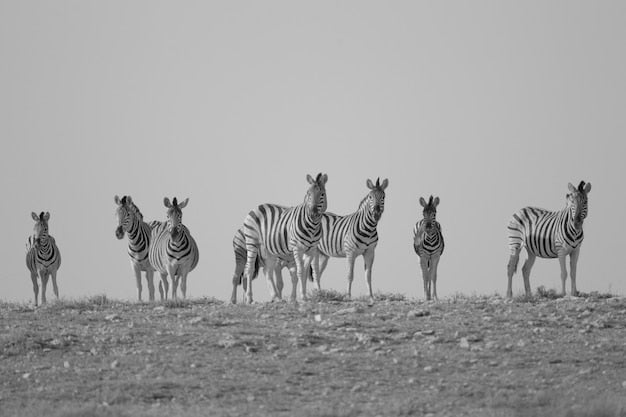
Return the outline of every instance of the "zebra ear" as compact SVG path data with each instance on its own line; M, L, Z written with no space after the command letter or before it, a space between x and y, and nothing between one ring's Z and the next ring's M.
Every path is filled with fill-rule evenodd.
M576 188L570 183L568 183L568 188L571 193L572 193L576 192Z
M367 179L366 184L368 188L372 190L374 189L374 185L372 181L369 179Z
M420 197L419 201L422 207L426 207L427 204L424 198L422 197Z
M31 212L31 216L34 221L39 221L39 217L35 212Z
M311 177L308 173L306 178L309 184L314 184L315 182L315 180Z
M128 195L127 197L126 195L126 200L127 204L132 204L132 199L130 195Z
M187 206L189 199L190 198L186 198L184 201L178 204L178 207L181 209L185 208Z
M43 217L43 220L48 221L50 217L50 213L48 212L46 212Z
M584 188L585 193L588 194L590 192L591 188L591 184L589 183L587 183Z
M164 198L163 202L165 207L170 208L172 207L172 205L168 197L164 197Z
M115 195L114 197L114 201L117 205L121 205L121 203L120 199L118 195Z
M437 196L436 198L435 196L433 203L436 208L438 206L440 202L440 198Z
M388 179L384 179L381 185L380 184L380 188L384 191L387 187L389 182Z
M321 178L323 184L327 184L326 183L328 179L328 175L327 174L323 174Z

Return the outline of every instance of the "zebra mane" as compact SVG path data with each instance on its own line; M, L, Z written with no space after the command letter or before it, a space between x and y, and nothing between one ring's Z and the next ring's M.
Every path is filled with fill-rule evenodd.
M143 222L143 215L139 209L134 203L131 198L131 202L128 201L127 196L123 196L121 200L122 205L126 205L129 209L132 212L137 215L141 222L142 220Z
M586 184L585 181L581 181L578 187L578 191L580 192L584 192L584 188Z

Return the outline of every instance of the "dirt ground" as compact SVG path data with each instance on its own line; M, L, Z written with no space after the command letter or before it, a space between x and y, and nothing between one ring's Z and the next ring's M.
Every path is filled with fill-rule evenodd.
M0 416L234 416L243 415L288 416L626 416L626 299L617 297L545 298L506 300L499 297L455 297L432 304L393 295L380 295L372 306L363 300L341 301L331 295L317 294L311 302L232 305L208 299L163 303L125 303L112 301L103 296L77 301L53 302L37 309L27 305L0 303Z

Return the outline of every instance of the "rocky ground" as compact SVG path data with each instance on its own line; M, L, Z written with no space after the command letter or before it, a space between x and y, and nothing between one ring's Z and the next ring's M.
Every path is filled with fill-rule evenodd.
M307 303L272 303L234 306L207 299L152 304L114 302L103 297L51 303L44 307L0 303L0 416L201 416L259 415L278 416L626 416L626 298L592 296L577 298L540 297L510 301L497 297L455 297L431 304L392 295L380 295L372 306L363 300L345 301L336 293L318 293Z

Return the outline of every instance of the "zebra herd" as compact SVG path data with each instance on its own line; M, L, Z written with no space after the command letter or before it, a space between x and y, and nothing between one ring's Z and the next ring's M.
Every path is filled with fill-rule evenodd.
M309 186L301 205L290 207L273 204L262 204L250 211L233 237L235 264L231 302L237 303L237 286L243 286L247 303L253 302L252 282L260 270L264 272L272 300L281 299L283 286L282 271L286 266L290 274L292 283L291 300L296 301L298 283L301 297L305 301L307 280L311 280L321 290L321 277L331 257L347 258L348 264L347 294L350 298L356 257L363 256L369 299L373 301L371 274L378 239L377 226L384 211L385 191L389 184L388 180L366 181L368 192L353 213L342 216L327 211L326 174L320 173L314 178L307 174ZM178 285L185 298L187 275L198 265L199 253L197 245L189 230L182 222L182 210L187 206L189 199L179 202L176 198L163 200L167 217L166 221L144 222L142 214L130 196L114 197L118 224L114 234L119 240L128 235L128 252L136 280L138 300L142 300L142 272L144 272L150 301L155 300L154 271L160 273L159 291L161 299L177 298ZM583 236L582 226L588 210L588 196L592 184L581 181L576 188L569 182L565 208L559 211L550 211L534 207L525 207L513 215L508 225L510 257L507 269L507 297L512 298L512 277L516 271L521 249L526 248L528 257L522 268L525 293L530 296L529 272L537 258L559 258L563 296L567 277L566 256L570 256L571 295L576 295L576 268ZM424 216L413 227L414 249L419 258L426 300L436 299L437 266L445 248L441 225L435 218L440 199L431 195L428 201L419 197ZM38 277L41 281L41 303L46 303L46 287L50 276L52 280L54 294L58 298L56 276L61 263L61 255L54 238L49 234L48 223L50 216L49 212L33 213L34 229L27 242L26 265L30 271L36 306L39 292Z

